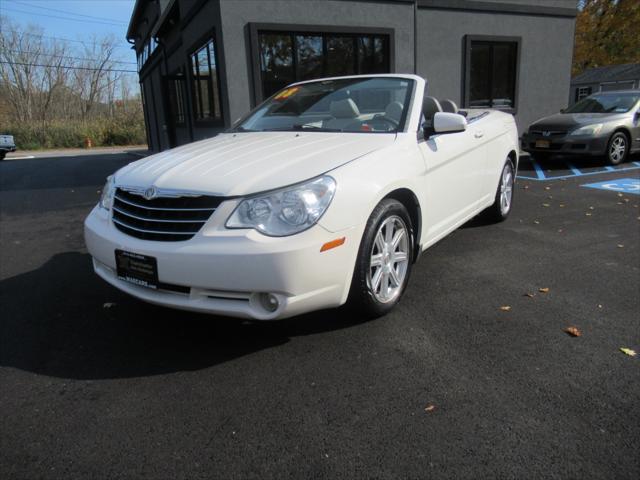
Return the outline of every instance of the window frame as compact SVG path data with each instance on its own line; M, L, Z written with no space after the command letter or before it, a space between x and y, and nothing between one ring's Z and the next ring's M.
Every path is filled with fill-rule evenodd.
M224 111L221 78L220 52L217 35L215 30L210 30L203 36L186 51L186 58L188 81L186 93L190 98L191 109L190 114L194 127L224 126ZM215 74L218 92L218 104L219 110L216 117L211 118L198 118L198 97L196 94L196 78L193 71L193 58L197 52L206 47L211 42L213 42L213 54L216 68ZM213 76L207 84L208 95L211 102L210 106L212 111L215 111L215 102L213 94ZM209 65L211 65L211 55L207 49L207 57Z
M470 66L471 68L471 48L473 42L496 43L511 43L516 45L516 53L513 107L507 108L496 108L498 110L513 114L517 113L519 102L519 85L522 45L522 37L518 36L504 36L482 35L465 35L465 51L463 57L463 103L464 108L469 108L470 96L471 78ZM496 107L481 107L484 108L494 108Z
M259 33L268 33L292 35L295 43L295 35L307 36L330 35L343 35L351 37L366 36L386 36L388 40L389 73L391 74L396 72L395 47L395 29L380 27L357 27L321 25L288 24L272 23L249 23L249 30L252 88L251 104L252 108L268 98L263 94L260 52ZM294 74L296 74L295 45L294 48ZM326 63L325 57L322 63Z

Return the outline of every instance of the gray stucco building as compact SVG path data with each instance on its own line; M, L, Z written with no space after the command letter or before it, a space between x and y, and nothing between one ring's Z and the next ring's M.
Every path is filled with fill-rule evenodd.
M566 107L569 91L577 0L156 0L136 0L127 35L136 50L150 149L161 150L211 136L229 127L247 111L288 83L303 79L361 73L416 73L428 79L429 95L451 99L463 107L484 106L503 109L515 114L520 130L536 119Z

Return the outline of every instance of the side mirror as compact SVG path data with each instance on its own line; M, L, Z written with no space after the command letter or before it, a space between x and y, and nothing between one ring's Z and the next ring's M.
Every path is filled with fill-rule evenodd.
M465 131L467 127L467 120L464 116L454 113L442 112L438 112L434 114L433 129L436 133L456 133Z

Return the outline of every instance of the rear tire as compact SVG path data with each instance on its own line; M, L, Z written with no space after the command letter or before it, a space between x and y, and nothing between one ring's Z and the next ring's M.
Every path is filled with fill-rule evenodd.
M501 172L500 179L493 204L483 212L486 218L490 221L498 223L506 220L512 208L513 200L515 177L515 168L511 158L507 158Z
M414 239L413 228L409 214L403 204L393 199L384 199L375 208L369 218L362 238L354 271L348 302L350 307L369 318L375 318L384 315L394 308L399 301L408 283L412 267Z
M610 165L618 165L626 161L629 153L630 142L625 133L621 132L615 132L610 139L607 146L607 160Z

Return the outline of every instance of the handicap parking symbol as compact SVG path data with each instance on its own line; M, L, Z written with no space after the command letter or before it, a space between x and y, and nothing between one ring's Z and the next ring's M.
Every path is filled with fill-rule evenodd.
M582 185L583 187L599 189L612 191L622 193L627 193L640 195L640 179L636 178L626 178L622 179L618 179L589 184Z

